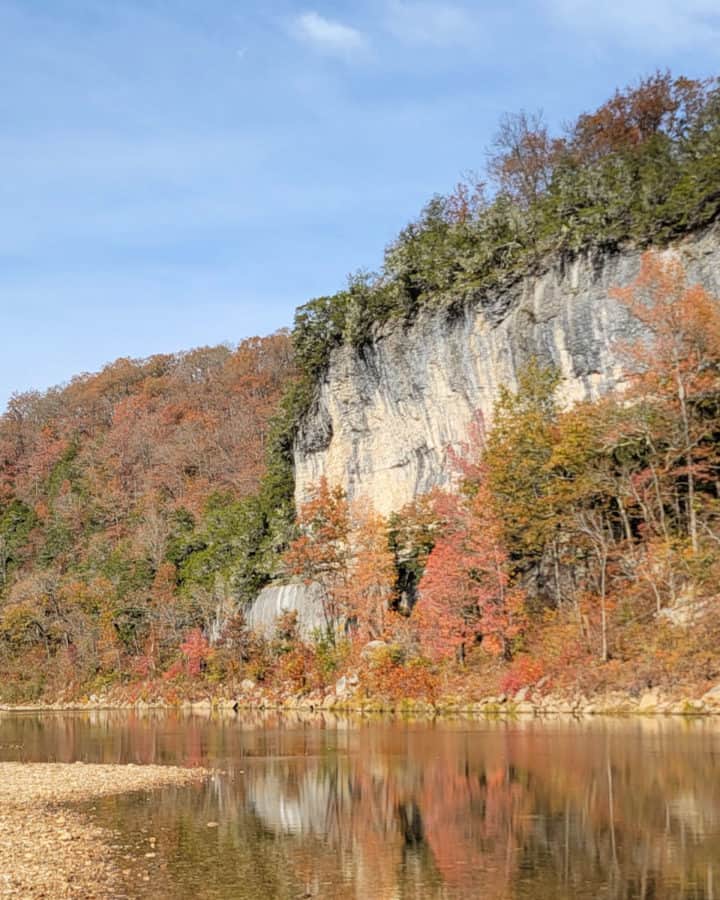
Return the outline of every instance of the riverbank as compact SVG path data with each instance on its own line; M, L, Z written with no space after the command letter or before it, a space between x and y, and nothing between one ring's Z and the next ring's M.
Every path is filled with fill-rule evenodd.
M100 709L167 710L179 709L197 713L234 713L245 710L330 711L361 714L378 713L410 713L432 717L441 715L522 716L573 715L578 716L611 715L720 716L720 683L700 691L665 691L655 688L640 693L616 690L587 695L577 692L548 692L542 688L525 687L513 694L500 694L477 698L449 695L434 699L373 697L360 693L352 679L344 676L329 690L298 694L283 694L247 679L234 691L219 693L196 693L181 699L168 699L149 690L139 698L130 699L120 691L54 703L18 704L0 704L0 711L17 712L63 711Z
M132 879L150 879L133 867L133 854L123 854L113 833L92 824L85 813L70 805L122 793L151 790L172 785L184 786L200 780L207 775L205 770L158 766L59 764L37 764L2 762L0 770L0 897L14 897L26 900L64 900L69 897L87 900L107 900L132 896ZM150 848L140 861L150 864L154 855Z

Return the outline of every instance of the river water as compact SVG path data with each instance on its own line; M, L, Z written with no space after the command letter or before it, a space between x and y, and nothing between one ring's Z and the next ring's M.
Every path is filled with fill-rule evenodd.
M88 806L89 816L118 832L118 852L127 854L138 873L136 897L266 900L304 897L421 900L428 898L521 898L525 900L628 898L720 898L720 723L710 720L631 719L494 721L452 720L429 722L348 719L325 715L243 715L218 718L177 714L99 712L0 715L0 759L203 765L219 770L202 786L105 799Z

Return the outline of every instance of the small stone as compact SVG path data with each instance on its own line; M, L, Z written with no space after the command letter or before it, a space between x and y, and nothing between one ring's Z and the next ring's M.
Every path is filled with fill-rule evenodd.
M207 827L210 828L217 828L219 825L219 823L215 821L211 821L207 823Z

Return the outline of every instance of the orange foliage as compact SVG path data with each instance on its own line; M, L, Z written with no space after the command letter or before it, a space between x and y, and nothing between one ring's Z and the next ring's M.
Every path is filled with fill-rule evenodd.
M394 559L388 545L387 527L383 518L371 510L367 512L358 512L354 517L352 540L352 559L347 587L348 611L354 620L358 637L363 641L380 638L385 631L388 608L393 598L396 575Z
M0 486L33 505L54 465L75 445L77 462L86 472L86 480L114 516L127 514L136 498L160 490L182 506L197 480L202 481L204 497L212 489L228 489L243 495L255 490L262 471L269 424L288 378L293 376L292 353L288 334L284 330L268 337L247 339L234 351L226 347L202 348L173 356L157 356L138 361L121 358L96 374L79 376L62 388L13 396L0 423Z
M678 256L648 252L643 255L639 276L629 286L613 290L613 295L626 305L631 315L646 327L649 336L626 346L626 352L633 367L633 395L644 402L657 403L666 416L661 422L662 434L658 436L661 443L674 449L667 457L666 466L675 478L684 477L687 484L687 509L688 529L694 553L698 551L697 484L705 480L715 483L715 463L708 461L714 450L710 440L715 438L716 419L703 413L703 402L715 396L719 384L717 365L720 360L720 303L700 285L688 285L685 270Z
M390 653L385 653L374 661L372 666L363 673L362 680L363 687L372 697L381 697L395 701L410 700L421 700L432 704L437 700L440 690L440 682L438 676L425 660L415 659L404 663L395 661Z
M344 490L340 487L330 488L327 478L323 478L300 509L298 516L299 536L290 546L284 557L285 563L292 574L300 576L308 583L317 583L321 586L323 607L326 623L333 633L348 615L347 598L347 584L351 551L349 542L351 527L350 512Z
M524 591L511 584L507 552L503 545L501 521L494 511L492 497L485 482L481 482L472 496L446 496L440 499L440 511L445 525L429 557L420 586L420 597L415 613L424 647L434 657L447 656L464 648L478 636L482 638L483 644L491 653L509 657L514 639L520 634L524 623Z
M667 72L659 72L622 91L616 91L613 97L594 112L581 115L573 129L571 136L571 147L581 162L585 162L644 143L662 131L671 136L679 136L692 116L701 108L709 82L682 78L674 78Z

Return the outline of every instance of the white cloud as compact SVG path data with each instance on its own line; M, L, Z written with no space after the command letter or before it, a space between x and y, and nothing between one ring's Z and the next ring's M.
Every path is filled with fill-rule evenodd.
M680 48L686 48L717 41L720 36L720 6L716 0L604 0L603 4L595 0L546 0L548 8L553 16L567 26L595 37L612 38L618 43L666 50Z
M465 45L476 42L479 36L479 24L476 18L465 8L447 3L403 0L390 0L387 10L387 28L398 38L408 43L427 46L446 47Z
M362 32L348 25L325 18L316 12L311 11L302 14L293 21L293 32L297 38L313 46L320 51L332 54L345 56L358 53L366 49L367 44L366 39Z

